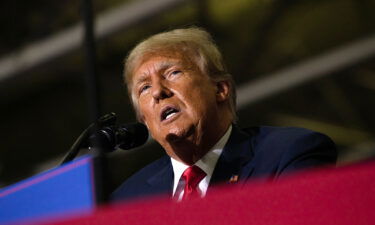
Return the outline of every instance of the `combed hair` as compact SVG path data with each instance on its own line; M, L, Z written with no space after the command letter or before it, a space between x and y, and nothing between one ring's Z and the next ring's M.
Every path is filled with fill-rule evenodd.
M174 56L179 55L187 58L198 66L201 72L208 75L213 81L229 81L230 85L230 108L235 121L236 115L235 111L236 103L236 93L234 81L231 75L228 73L221 54L210 34L202 28L192 27L190 28L176 29L154 35L140 42L129 54L125 60L124 77L128 90L128 94L131 99L139 120L139 112L136 99L132 94L132 79L134 70L149 58L155 56Z

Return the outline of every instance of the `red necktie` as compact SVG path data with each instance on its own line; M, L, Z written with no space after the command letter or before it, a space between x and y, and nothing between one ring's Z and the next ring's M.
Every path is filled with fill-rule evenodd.
M206 175L206 173L201 169L197 166L194 165L187 168L182 175L182 179L184 179L185 183L183 198L182 199L192 198L194 196L199 196L198 189L198 187L197 189L199 183Z

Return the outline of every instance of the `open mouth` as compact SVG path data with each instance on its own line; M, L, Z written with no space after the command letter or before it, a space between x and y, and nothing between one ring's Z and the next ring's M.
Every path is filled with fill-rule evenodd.
M170 118L179 112L179 109L178 109L174 107L168 106L169 107L165 107L162 111L161 116L161 121L162 121L166 120Z

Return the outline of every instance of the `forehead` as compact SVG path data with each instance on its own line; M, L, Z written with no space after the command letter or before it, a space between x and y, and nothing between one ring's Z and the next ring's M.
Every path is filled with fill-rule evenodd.
M191 68L193 64L192 63L187 57L184 57L180 55L166 56L161 56L157 55L159 56L151 56L143 59L134 69L132 75L131 80L133 84L141 79L143 79L153 73L159 73L172 67L177 66L181 68Z
M138 75L139 73L143 73L148 71L151 70L162 70L172 66L182 64L183 62L180 58L170 57L158 56L154 56L156 57L151 57L146 60L144 60L136 69L135 67L134 75Z

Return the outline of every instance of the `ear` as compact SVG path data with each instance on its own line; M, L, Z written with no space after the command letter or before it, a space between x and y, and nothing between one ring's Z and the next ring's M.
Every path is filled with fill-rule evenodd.
M216 92L216 96L217 102L223 102L229 99L230 92L231 88L230 83L228 80L222 80L224 81L220 81L216 82L217 91Z

